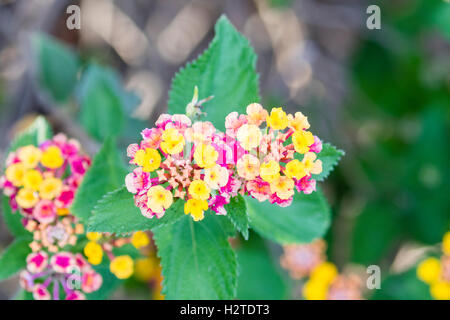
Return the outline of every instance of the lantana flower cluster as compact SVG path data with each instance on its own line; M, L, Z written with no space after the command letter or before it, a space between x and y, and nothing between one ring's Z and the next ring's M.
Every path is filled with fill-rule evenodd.
M75 193L82 180L85 173L91 163L90 158L80 153L80 147L77 141L67 139L66 135L58 134L53 139L45 141L37 147L32 145L24 146L9 154L6 163L5 175L0 178L0 187L8 198L13 211L17 211L21 214L24 227L33 234L33 239L29 245L32 251L27 258L27 269L21 272L21 285L28 291L32 292L35 299L59 299L62 295L67 299L84 299L84 294L98 290L102 282L102 277L92 269L81 254L74 254L67 251L67 246L73 246L77 243L78 235L84 234L84 228L70 212L70 206L74 199ZM73 276L75 271L81 283L78 287L69 285ZM52 294L48 291L51 286Z
M209 121L199 121L194 123L185 115L161 115L153 128L142 130L142 141L138 144L130 144L126 154L131 158L130 163L137 166L126 178L125 183L128 191L134 194L135 204L147 218L161 218L176 200L183 200L185 214L190 214L195 221L203 220L205 210L212 209L216 214L227 215L225 205L229 203L231 198L240 194L246 194L260 201L269 201L285 207L291 204L295 190L308 194L315 190L316 182L311 176L322 172L322 162L316 158L322 147L321 141L308 130L310 126L306 117L300 111L293 115L288 115L280 108L274 108L269 114L260 104L254 103L247 106L247 114L241 115L233 111L225 119L226 132L219 132Z
M420 263L417 268L417 274L418 278L430 286L430 293L433 298L437 300L450 300L450 231L444 235L442 243L442 255L439 259L435 257L429 257Z
M304 299L311 300L359 300L363 299L362 292L362 287L363 283L361 277L356 274L351 273L347 274L339 274L337 267L326 259L326 243L323 239L319 239L309 244L293 244L284 246L284 252L280 259L281 266L289 271L292 278L302 280L302 295Z

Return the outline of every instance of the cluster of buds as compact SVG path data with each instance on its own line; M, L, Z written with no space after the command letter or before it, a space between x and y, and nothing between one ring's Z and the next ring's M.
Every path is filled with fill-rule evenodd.
M450 231L444 235L442 243L442 251L443 253L440 259L433 257L428 258L420 263L417 268L417 274L418 278L430 286L430 293L433 298L437 300L450 300Z
M217 214L226 215L225 205L230 202L230 198L239 194L245 194L262 201L268 200L281 206L288 206L292 201L295 190L309 194L315 190L316 184L311 175L322 172L322 162L316 158L322 147L321 140L306 130L310 127L307 119L300 111L293 115L288 115L280 108L273 108L270 114L259 104L254 103L247 106L247 114L243 115L233 112L227 116L225 121L226 133L218 132L211 122L193 122L185 115L161 115L152 129L142 130L142 141L138 144L131 144L127 150L127 155L131 158L130 163L138 167L126 176L125 183L128 191L134 194L135 204L146 218L162 217L175 200L185 200L184 211L196 221L203 219L205 210L211 209Z
M357 274L339 274L337 268L333 263L326 261L326 242L320 239L308 244L295 244L283 246L284 252L280 259L281 266L290 272L291 278L298 279L305 279L302 289L302 294L305 299L310 300L358 300L362 299L362 280Z
M33 239L29 245L32 251L27 258L27 270L21 273L21 284L27 290L33 292L34 299L58 299L62 297L69 299L84 299L84 294L98 290L102 282L102 278L80 254L75 255L66 251L68 246L73 246L77 243L78 235L84 234L84 228L71 213L69 209L74 199L75 193L91 163L90 158L80 153L80 146L77 141L67 139L65 135L59 134L37 146L30 145L24 146L9 154L6 163L5 175L0 178L0 187L8 198L13 211L17 211L21 214L24 227L33 234ZM78 276L80 285L72 287L69 282ZM51 285L53 294L48 292Z

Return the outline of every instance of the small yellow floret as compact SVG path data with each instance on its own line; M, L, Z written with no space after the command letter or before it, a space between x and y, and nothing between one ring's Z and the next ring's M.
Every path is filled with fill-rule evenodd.
M203 168L210 168L214 166L215 165L219 155L218 153L213 146L209 145L202 144L198 145L197 144L194 154L194 159L197 164L198 165Z
M420 263L417 268L417 275L419 279L429 284L436 283L439 279L441 271L441 265L440 261L436 258L432 257L430 257Z
M134 159L134 163L138 165L144 167L141 169L145 172L152 172L157 169L158 169L161 163L161 156L157 150L156 149L148 148L144 149L146 150L141 149L136 152Z
M160 185L158 185L150 188L148 192L147 191L148 200L147 204L150 209L155 213L161 214L172 205L173 201L173 196L171 192Z
M310 125L306 116L305 116L300 112L296 112L295 115L295 117L290 114L288 116L289 123L289 127L295 131L299 131L310 128Z
M39 194L42 199L52 200L54 198L58 197L60 194L62 190L63 184L61 180L53 177L49 177L49 178L44 179L40 185L39 190Z
M163 151L168 154L177 154L184 150L183 149L185 144L185 139L183 135L179 133L177 129L173 128L168 128L163 132L162 137L162 141L160 146Z
M150 242L150 240L147 234L148 233L146 233L142 231L138 231L134 233L131 239L131 242L134 247L138 249L147 246Z
M41 160L42 165L50 169L56 169L62 166L64 162L64 158L63 158L61 150L56 146L50 146L42 153Z
M306 174L320 174L322 171L322 161L318 159L316 161L317 156L314 152L309 152L305 154L303 159L302 162L303 163Z
M35 170L28 170L25 174L23 180L25 189L26 188L28 188L33 190L38 191L43 180L42 174L39 171Z
M258 126L251 124L245 124L239 128L237 132L237 139L245 150L250 150L259 146L262 136L262 134Z
M16 197L16 200L19 206L25 209L27 209L31 208L35 206L39 200L39 199L36 193L31 189L25 188L21 188L23 189L20 189Z
M303 163L296 159L294 159L287 164L285 172L286 176L299 180L305 176L307 175L306 168L305 170L305 166Z
M84 248L84 254L85 254L87 258L89 263L96 265L100 264L102 262L103 254L102 246L94 241L89 241Z
M269 116L267 116L267 125L273 129L276 130L281 130L285 129L288 125L289 123L287 115L282 109L283 108L273 108L271 111Z
M86 235L87 239L91 241L96 241L100 240L100 239L102 236L102 234L98 232L88 232Z
M203 180L194 180L189 186L188 190L190 195L195 199L202 200L206 200L209 198L211 190Z
M314 137L312 133L308 131L300 130L302 131L297 131L292 135L292 139L294 146L295 150L297 153L304 154L308 152L311 145L314 144Z
M20 163L16 163L11 165L7 168L5 173L7 180L11 182L14 186L19 187L23 185L23 180L25 175L26 169L24 165Z
M131 257L127 255L122 255L124 256L119 256L113 259L110 264L110 270L116 277L120 279L124 279L128 278L133 274L134 264L134 263Z
M294 183L293 179L290 178L286 176L280 176L274 180L270 183L270 189L272 193L276 193L278 197L285 200L288 199L294 195L294 191L293 189L295 184Z
M31 145L20 148L18 151L18 157L23 165L28 169L32 169L36 167L41 159L42 153L40 149L32 145Z
M280 173L280 167L279 163L273 160L270 160L269 162L261 164L260 169L260 175L263 180L270 183L276 179L280 176L279 171Z
M185 203L184 210L185 214L191 214L192 217L194 221L199 221L203 219L204 217L204 211L208 210L208 203L206 200L190 199Z

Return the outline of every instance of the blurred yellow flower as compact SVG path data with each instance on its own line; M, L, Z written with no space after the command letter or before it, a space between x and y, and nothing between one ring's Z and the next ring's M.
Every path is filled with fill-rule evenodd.
M23 185L23 180L25 175L26 169L24 165L20 163L16 163L11 165L7 168L5 173L6 175L7 180L11 182L14 186L19 187Z
M16 200L19 206L25 209L28 209L34 207L35 205L39 200L39 199L36 193L31 189L25 188L23 188L18 191L17 197L16 195Z
M84 248L84 253L86 256L88 260L88 262L94 265L99 265L102 261L103 255L103 251L101 245L100 245L94 241L89 241Z
M131 257L127 255L122 255L124 256L119 256L113 259L110 264L110 270L117 278L122 279L126 279L130 277L133 273L134 267L134 263Z
M42 174L39 171L35 170L28 170L25 174L23 180L24 187L27 188L37 191L38 191L43 180Z
M44 179L40 185L39 192L40 197L43 199L51 200L54 198L59 196L62 190L63 184L61 180L53 177L49 177L49 178Z
M18 157L23 165L28 169L32 169L36 167L41 159L42 153L40 149L34 146L31 145L20 148L18 151Z
M56 146L50 146L42 153L41 160L42 165L50 169L56 169L62 166L64 162L64 158L63 158L61 150Z
M147 246L150 242L150 240L147 234L148 233L146 233L142 231L138 231L134 233L131 239L131 242L134 247L138 249Z
M419 279L426 283L431 284L437 282L439 279L441 271L441 264L439 260L436 258L432 257L423 261L418 265L417 270L417 275Z

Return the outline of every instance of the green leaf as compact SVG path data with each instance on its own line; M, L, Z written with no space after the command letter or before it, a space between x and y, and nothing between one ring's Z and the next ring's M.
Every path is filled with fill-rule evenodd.
M231 299L235 297L237 284L237 266L235 254L228 241L227 233L222 227L218 220L224 217L207 214L202 221L194 222L190 216L185 216L175 223L154 230L154 235L163 271L163 292L167 299Z
M3 195L2 198L2 209L3 213L4 221L9 230L15 237L26 236L31 236L31 233L25 229L22 220L22 215L18 212L13 213L11 208L9 204L9 198Z
M200 99L213 95L215 97L204 105L203 110L206 114L205 119L210 121L220 130L225 131L224 119L230 112L235 111L245 113L247 104L259 101L258 76L255 69L256 63L256 55L249 43L232 25L226 17L222 16L218 21L215 27L216 34L209 47L198 59L188 64L176 74L172 82L168 105L169 114L179 113L184 114L186 106L192 99L194 87L198 85Z
M11 144L10 148L9 148L8 152L14 151L21 147L29 145L39 146L43 142L51 138L53 134L51 128L43 116L39 116L27 129L16 137Z
M227 212L227 216L233 224L246 240L248 240L249 228L249 218L247 213L246 204L244 199L240 194L236 197L232 197L229 204L225 205L225 208Z
M115 140L109 137L104 143L101 149L95 157L90 168L87 172L77 192L71 208L71 212L78 217L84 220L87 220L98 201L107 193L112 191L122 186L127 172L115 144Z
M404 273L391 275L388 276L382 281L380 289L375 291L372 297L373 300L430 300L431 297L428 285L417 278L416 269L414 268Z
M107 137L120 134L124 127L125 123L124 118L125 112L129 113L130 95L123 89L118 76L115 72L111 70L92 63L88 68L82 78L78 96L81 107L80 116L80 121L89 134L93 137L101 141Z
M369 265L378 263L383 256L391 249L401 234L401 221L397 215L396 210L387 204L371 204L366 207L357 218L353 229L352 242L352 261L364 265Z
M33 240L29 237L22 237L16 239L12 244L3 251L0 260L0 280L7 279L26 267L26 259L31 250L28 244Z
M104 232L119 234L125 234L140 230L148 230L176 222L179 219L184 216L183 207L184 202L179 200L174 202L171 207L167 210L162 218L147 218L142 215L139 209L135 206L133 196L125 187L123 187L104 196L97 204L93 211L93 215L89 220L88 227L89 231Z
M323 169L321 173L317 175L312 175L312 178L318 181L322 181L327 178L339 161L342 156L345 155L345 152L341 150L336 148L329 143L324 143L322 150L318 155L318 157L322 162Z
M291 205L287 207L283 207L267 202L262 202L246 196L247 208L251 227L253 228L264 237L271 239L281 244L297 243L299 242L308 243L323 236L326 232L330 224L330 209L320 189L308 195L296 193Z
M72 50L58 41L42 34L33 35L32 43L35 56L36 66L39 83L51 96L55 102L61 102L66 101L71 94L75 87L77 82L77 74L79 65L77 56Z
M287 299L289 292L287 282L283 278L278 265L273 260L267 247L263 240L256 234L252 233L249 241L242 242L237 251L239 270L237 298L240 300L262 300L266 299L273 300Z

